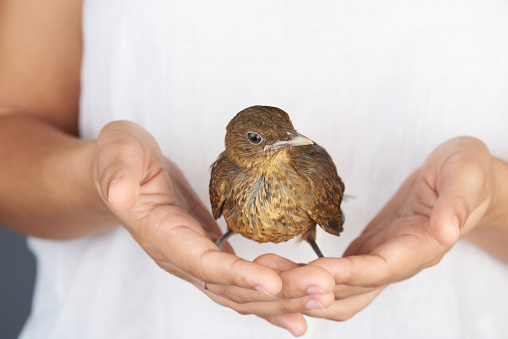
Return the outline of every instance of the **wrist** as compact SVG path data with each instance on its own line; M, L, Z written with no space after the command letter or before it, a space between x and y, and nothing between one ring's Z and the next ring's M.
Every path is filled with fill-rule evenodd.
M71 155L75 164L74 170L78 173L79 180L77 183L79 191L82 195L83 202L99 214L104 214L104 216L109 216L114 219L113 215L106 197L101 192L100 174L98 160L98 143L96 139L84 141L80 140L78 145L75 145L74 151Z
M94 141L84 141L68 134L42 120L27 114L11 114L1 117L0 127L0 144L9 146L0 148L0 174L9 180L2 181L0 185L0 221L12 230L28 235L54 239L66 239L90 234L114 224L116 218L106 209L97 192L93 179Z
M107 202L102 198L97 181L96 148L96 140L85 140L65 137L57 147L42 160L41 172L46 173L41 177L46 179L46 191L59 184L58 193L62 198L57 199L51 203L66 209L60 212L61 226L56 231L55 235L50 235L51 238L75 238L99 232L119 223L107 206ZM58 182L54 182L56 176L48 174L56 170L58 174Z

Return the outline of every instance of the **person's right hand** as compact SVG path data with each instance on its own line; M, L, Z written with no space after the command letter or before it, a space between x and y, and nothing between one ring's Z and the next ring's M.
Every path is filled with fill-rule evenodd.
M286 328L295 335L303 334L307 326L300 313L312 309L326 308L333 303L334 278L324 269L317 266L300 266L287 270L269 268L269 261L264 257L257 259L260 263L243 260L232 253L221 252L213 242L220 237L221 231L209 211L200 200L176 165L163 156L154 138L145 130L136 124L124 121L116 121L105 126L96 140L93 169L95 182L103 201L146 252L161 268L195 285L219 304L232 308L242 314L258 314L276 325ZM283 313L282 317L269 317ZM230 247L226 246L227 252L232 252Z

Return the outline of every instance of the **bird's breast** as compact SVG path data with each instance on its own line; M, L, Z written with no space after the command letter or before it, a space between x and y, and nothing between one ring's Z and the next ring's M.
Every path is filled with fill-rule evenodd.
M234 231L248 238L258 242L283 242L303 233L310 227L316 225L304 209L305 201L305 194L309 189L307 181L302 179L295 170L287 166L279 166L278 168L264 169L260 171L242 171L236 176L231 184L224 208L223 213L229 227Z

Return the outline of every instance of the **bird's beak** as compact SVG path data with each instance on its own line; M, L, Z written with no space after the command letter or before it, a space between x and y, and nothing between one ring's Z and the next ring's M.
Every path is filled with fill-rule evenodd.
M286 147L297 146L311 145L315 143L308 138L301 134L295 131L287 131L288 137L285 139L276 141L273 143L265 146L264 149L265 152L273 149L277 149Z

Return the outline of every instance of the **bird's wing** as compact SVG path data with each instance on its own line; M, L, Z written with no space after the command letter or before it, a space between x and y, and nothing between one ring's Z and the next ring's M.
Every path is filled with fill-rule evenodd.
M344 185L337 173L336 167L331 158L324 148L316 144L312 145L295 147L294 149L297 153L293 157L293 163L299 174L306 177L311 184L311 188L306 197L305 205L308 215L327 232L338 236L342 230L344 218L340 206L343 197Z
M215 162L211 165L211 177L209 185L209 193L211 206L213 215L215 219L219 219L222 214L222 209L224 204L225 198L226 176L225 178L226 171L225 167L227 160L225 153L222 153Z

